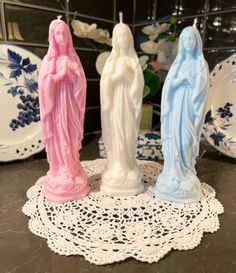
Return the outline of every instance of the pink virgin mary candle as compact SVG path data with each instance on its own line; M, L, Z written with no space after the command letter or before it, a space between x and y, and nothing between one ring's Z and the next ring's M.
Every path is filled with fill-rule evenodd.
M43 60L39 77L39 89L40 111L43 141L46 148L48 162L50 167L44 181L43 190L43 194L48 201L59 203L79 199L87 195L89 189L87 175L80 164L78 151L81 149L81 143L83 136L83 129L86 94L86 80L84 72L78 56L73 48L72 39L68 25L58 17L58 19L52 21L49 28L49 48L47 53Z

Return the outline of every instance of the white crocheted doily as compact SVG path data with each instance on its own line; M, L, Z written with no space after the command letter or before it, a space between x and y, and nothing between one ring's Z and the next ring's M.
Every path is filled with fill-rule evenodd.
M82 255L90 262L99 265L117 262L132 257L143 262L157 262L172 249L181 250L187 250L192 249L199 245L204 232L216 232L220 227L218 215L223 213L223 207L215 197L215 192L213 188L202 182L202 200L196 203L184 204L157 200L154 196L153 191L154 183L162 168L160 164L149 161L138 161L143 172L146 191L138 196L124 197L108 197L99 192L100 174L105 164L105 159L98 159L93 161L85 161L81 163L89 175L92 190L89 195L81 200L59 204L53 204L46 201L42 196L42 177L38 180L36 184L28 190L27 195L29 199L23 208L24 214L30 217L29 228L34 234L47 239L49 247L55 252L62 255Z

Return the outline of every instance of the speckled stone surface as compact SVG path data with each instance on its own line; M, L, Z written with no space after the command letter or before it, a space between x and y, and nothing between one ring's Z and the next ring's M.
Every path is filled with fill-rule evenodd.
M21 208L27 200L26 195L26 191L35 183L38 178L46 173L48 166L43 154L34 157L21 162L4 163L0 164L0 273L93 273L106 273L110 272L115 273L216 273L236 273L236 160L228 158L211 150L205 153L202 159L198 159L197 169L200 179L214 187L217 193L217 197L224 206L225 210L224 214L220 216L221 229L215 233L211 234L205 234L200 246L190 251L172 251L158 263L151 264L141 263L131 259L113 265L99 266L89 264L83 257L77 256L66 257L53 253L47 246L46 240L33 235L28 228L28 218L21 212ZM81 160L89 160L97 158L99 154L97 142L99 137L94 137L86 139L84 147L81 152Z

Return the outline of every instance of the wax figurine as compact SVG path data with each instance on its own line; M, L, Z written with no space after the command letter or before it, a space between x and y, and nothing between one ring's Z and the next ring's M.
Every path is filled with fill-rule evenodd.
M179 45L178 54L174 62L171 67L164 84L163 89L161 105L161 125L162 147L164 158L164 167L163 172L157 177L156 194L158 198L179 202L191 202L198 201L200 197L200 182L196 175L195 165L199 150L199 142L203 125L205 109L207 99L209 74L208 67L202 52L202 42L198 29L194 26L186 27L182 32L179 38Z
M101 92L101 108L102 132L107 154L107 163L105 169L102 174L101 191L111 196L134 195L143 191L144 187L141 181L142 174L137 165L136 158L136 144L138 129L139 131L144 81L142 72L137 55L134 49L134 44L132 35L129 27L122 22L122 17L120 14L120 23L114 27L112 41L112 52L107 60L102 73L100 86Z
M49 48L46 56L44 57L40 71L39 82L40 113L41 119L43 141L46 147L47 157L50 167L44 182L43 189L43 193L46 199L52 202L60 203L81 198L85 196L89 191L89 187L87 181L87 175L81 166L78 152L81 147L81 141L83 137L83 128L85 107L86 91L86 79L79 59L73 47L71 35L67 24L59 18L52 21L49 28Z

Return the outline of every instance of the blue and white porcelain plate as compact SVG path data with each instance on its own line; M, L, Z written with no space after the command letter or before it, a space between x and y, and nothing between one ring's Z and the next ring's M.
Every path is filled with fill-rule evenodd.
M8 161L26 158L33 154L38 152L44 148L41 139L41 133L39 111L38 88L38 76L41 63L41 59L32 53L25 49L14 45L1 44L0 47L0 125L0 161Z
M224 154L231 157L236 158L236 53L230 57L219 64L218 64L210 74L210 84L209 97L207 107L207 111L203 130L203 134L209 143L218 150Z

